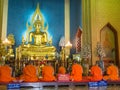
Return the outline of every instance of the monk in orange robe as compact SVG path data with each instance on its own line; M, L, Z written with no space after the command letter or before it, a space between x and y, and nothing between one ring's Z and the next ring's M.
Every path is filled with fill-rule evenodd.
M83 68L82 67L80 64L79 65L75 59L73 62L71 74L70 79L73 81L81 81L82 79Z
M58 74L65 74L66 72L66 70L64 66L63 65L62 63L61 65L58 69Z
M97 60L95 65L91 67L90 72L91 76L87 78L90 80L93 81L99 81L103 79L103 76L101 68L98 66L99 62Z
M106 71L107 75L106 75L102 78L105 80L118 80L119 76L118 67L113 64L115 62L111 61L110 60L109 65Z
M6 60L5 65L1 66L0 69L0 82L7 82L16 81L16 79L12 77L12 68L8 65L11 64L7 61Z
M54 75L54 71L53 67L52 67L50 62L45 63L47 64L42 68L42 79L40 80L45 81L55 81L56 79Z
M26 82L34 82L38 81L38 73L36 68L33 64L32 66L32 62L31 61L29 62L28 63L23 69L23 73L20 77L20 80L22 80Z

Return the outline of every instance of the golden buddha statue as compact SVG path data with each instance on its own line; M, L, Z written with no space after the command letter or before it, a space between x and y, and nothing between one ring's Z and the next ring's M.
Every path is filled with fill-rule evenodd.
M47 32L40 31L42 30L42 28L41 23L39 19L39 18L35 21L34 25L35 31L31 32L30 31L30 36L29 43L32 42L32 37L34 39L34 43L32 44L37 45L46 45L48 41Z
M22 37L22 45L21 45L17 48L16 49L16 57L17 59L21 59L25 56L26 58L26 56L30 59L32 60L37 59L41 60L45 58L47 55L49 61L50 60L56 59L55 58L55 53L56 49L53 45L52 47L52 38L48 39L48 33L47 31L48 27L48 23L45 27L44 22L44 21L41 11L40 13L39 5L40 4L38 4L34 14L33 15L32 19L29 25L27 21L26 27L27 25L26 38Z

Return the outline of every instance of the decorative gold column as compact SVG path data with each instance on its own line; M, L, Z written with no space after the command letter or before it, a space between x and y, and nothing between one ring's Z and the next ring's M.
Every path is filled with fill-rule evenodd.
M97 28L96 25L96 8L97 10L96 6L96 2L99 0L91 0L91 31L92 35L91 36L92 50L92 61L93 65L96 61L97 59L98 61L98 59L95 54L95 49L98 41L100 40L98 39L100 36L97 30L95 29Z
M3 9L3 1L5 0L0 0L0 32L3 32L2 31L2 21ZM0 33L0 39L2 35L2 34L3 33Z
M90 45L90 49L92 49L91 44L92 44L91 39L91 0L82 0L82 23L83 27L82 40L82 45L83 43L82 48L84 45L88 45L89 44ZM90 59L89 64L91 64L92 63Z
M2 40L5 40L7 32L7 22L8 10L8 0L0 0L3 1L3 6L2 19L2 29L1 33L2 31L2 37L1 35Z
M65 10L64 11L65 15L64 13L65 17L64 15L65 21L65 31L64 29L65 33L64 31L65 35L64 33L65 37L65 42L66 44L69 40L70 42L70 0L65 0ZM68 54L70 53L70 50L68 48L65 53Z
M90 4L90 0L82 0L82 19L83 31L83 35L82 33L83 37L83 45L89 43L91 43L91 14L90 10L91 10Z

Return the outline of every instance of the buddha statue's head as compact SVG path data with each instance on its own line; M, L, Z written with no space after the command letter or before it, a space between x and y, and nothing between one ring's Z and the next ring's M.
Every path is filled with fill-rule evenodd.
M34 24L34 27L36 31L40 31L42 29L42 25L40 20L36 20Z

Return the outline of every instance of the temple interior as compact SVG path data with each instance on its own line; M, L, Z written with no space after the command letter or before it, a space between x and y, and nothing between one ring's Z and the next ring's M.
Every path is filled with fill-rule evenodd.
M0 56L0 66L6 61L8 61L12 67L13 71L12 75L16 77L20 76L24 67L27 62L31 61L35 66L39 66L40 70L39 71L39 75L41 75L41 69L47 61L51 62L52 66L54 67L55 73L58 73L58 68L59 64L63 64L67 69L71 64L76 59L83 68L83 76L87 76L89 72L89 67L95 64L97 60L104 62L104 68L106 69L109 61L114 61L114 63L119 69L120 67L120 29L120 11L119 13L120 5L120 0L0 0ZM100 90L114 90L112 89L105 89Z

